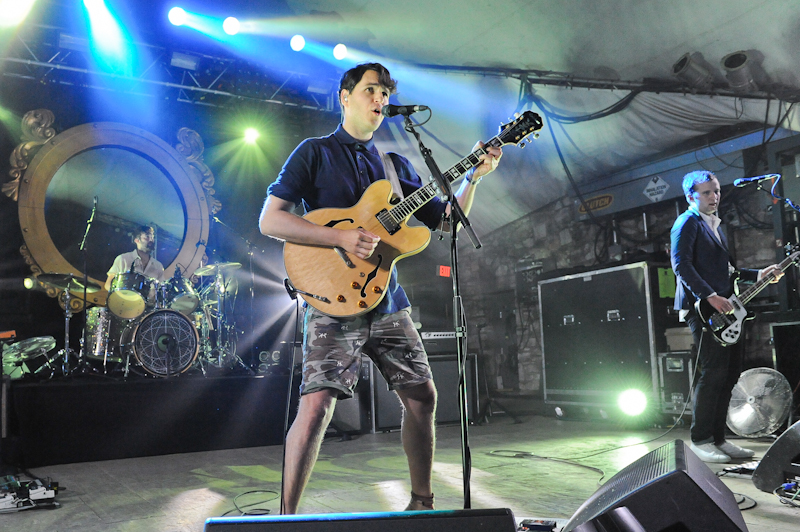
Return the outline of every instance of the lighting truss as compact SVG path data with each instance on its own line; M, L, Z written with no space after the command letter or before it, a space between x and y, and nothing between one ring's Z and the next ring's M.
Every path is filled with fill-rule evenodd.
M91 63L86 47L81 47L81 39L69 35L59 28L39 25L25 28L19 32L3 58L2 76L40 83L53 83L163 98L173 98L178 102L219 107L229 107L237 102L250 101L334 113L335 94L318 94L314 89L318 81L307 75L294 72L269 72L257 65L234 58L214 56L184 51L174 51L143 43L134 43L141 56L149 57L134 75L125 76L99 70ZM65 48L64 43L79 43Z

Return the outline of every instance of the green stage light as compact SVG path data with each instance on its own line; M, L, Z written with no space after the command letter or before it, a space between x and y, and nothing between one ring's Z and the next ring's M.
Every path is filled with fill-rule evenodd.
M618 397L617 403L621 411L627 415L632 416L637 416L643 413L647 406L647 399L644 393L636 389L630 389L621 393Z
M244 135L245 142L249 144L254 144L260 136L260 133L254 128L246 128Z

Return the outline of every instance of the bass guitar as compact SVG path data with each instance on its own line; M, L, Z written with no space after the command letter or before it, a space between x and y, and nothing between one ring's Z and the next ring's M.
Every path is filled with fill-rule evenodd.
M414 213L438 194L433 182L423 186L399 202L391 202L393 195L391 181L384 179L371 184L355 206L348 208L321 208L308 213L303 217L314 224L345 229L363 228L378 235L381 239L370 258L362 260L340 248L291 243L287 242L284 247L284 262L288 277L297 292L309 304L325 314L336 317L349 317L364 314L374 309L384 297L394 265L398 260L421 252L430 242L430 232L427 227L408 227L407 222ZM442 175L451 183L482 162L480 156L488 152L488 148L520 143L543 126L541 117L531 111L526 111L511 122L500 126L500 132L481 147L457 163Z
M707 330L710 331L715 340L724 346L733 345L739 341L742 331L744 321L754 318L744 307L777 276L773 273L764 277L740 294L735 294L729 298L734 308L730 313L719 313L707 300L702 299L695 302L695 309L698 315L705 324ZM796 245L793 250L778 266L783 272L793 264L797 265L800 254Z

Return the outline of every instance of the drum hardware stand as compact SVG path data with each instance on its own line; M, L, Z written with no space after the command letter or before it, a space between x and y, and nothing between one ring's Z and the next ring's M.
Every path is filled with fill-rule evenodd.
M86 229L79 247L83 260L83 308L84 312L83 333L80 344L80 349L78 355L78 363L75 372L85 374L95 371L86 362L84 349L88 347L88 314L87 309L88 301L87 297L88 289L88 277L87 260L86 241L96 214L98 205L98 197L94 195L93 202L93 206L90 217L87 221ZM105 371L105 364L107 357L107 352L104 358L104 373Z
M70 320L72 316L72 313L70 305L71 299L71 294L69 288L65 288L62 294L65 310L65 337L64 348L57 353L56 357L62 357L62 372L63 376L67 376L70 372L69 365L69 355L74 352L69 348L69 340Z

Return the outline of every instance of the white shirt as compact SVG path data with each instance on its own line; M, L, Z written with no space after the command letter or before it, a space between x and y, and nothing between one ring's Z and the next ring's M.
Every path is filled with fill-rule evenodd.
M112 266L107 273L116 275L122 273L128 273L132 264L135 272L145 275L147 277L154 278L160 281L163 277L164 267L159 261L152 257L147 264L146 268L142 268L142 261L136 249L132 251L117 256Z

